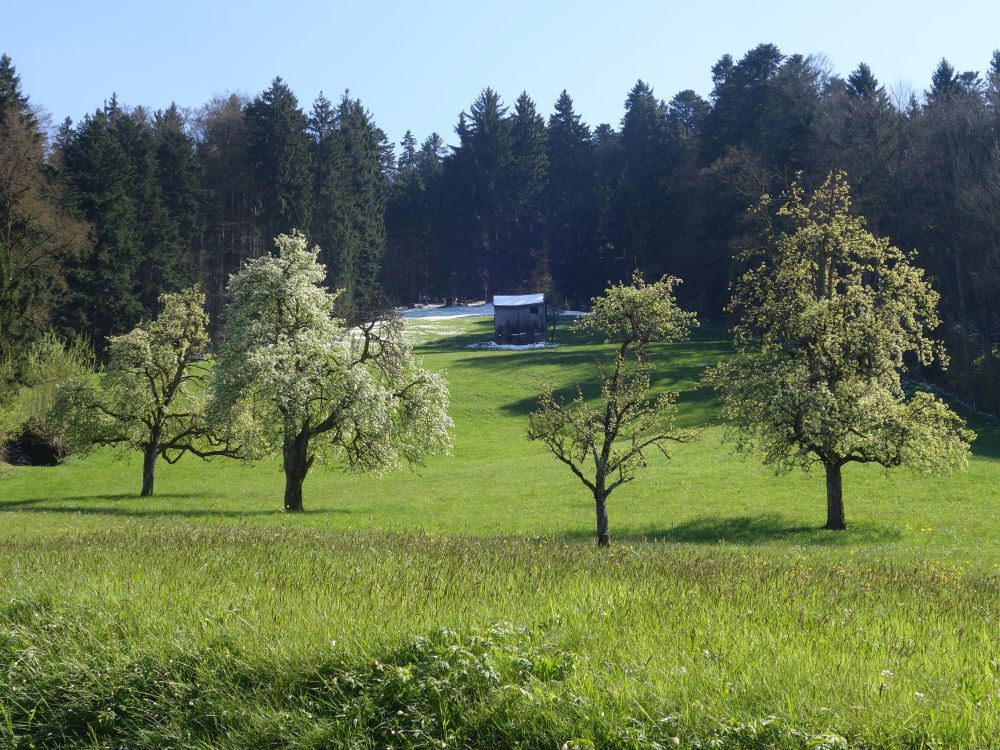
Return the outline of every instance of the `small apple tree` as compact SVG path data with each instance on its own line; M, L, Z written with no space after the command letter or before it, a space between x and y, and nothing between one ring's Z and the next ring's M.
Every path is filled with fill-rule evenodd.
M650 398L651 378L654 368L647 349L651 343L683 340L697 323L694 313L681 310L672 291L681 280L668 276L648 285L637 273L631 285L619 284L606 289L605 296L594 298L592 312L573 325L578 332L600 334L606 342L618 344L612 370L600 368L601 398L597 406L589 404L578 385L576 398L568 402L556 396L551 386L546 386L539 400L538 409L529 417L528 438L542 442L584 485L595 499L598 546L610 545L607 509L607 499L615 489L634 479L638 470L647 466L650 453L657 452L670 459L669 444L694 441L698 433L675 427L677 393L666 393Z
M142 497L153 495L156 461L161 457L169 463L176 463L186 452L205 458L237 455L237 451L227 442L216 437L204 421L205 390L210 370L204 362L209 342L203 292L197 286L179 292L160 295L160 314L154 320L143 322L124 335L108 337L108 366L95 378L89 375L72 379L57 391L52 413L56 422L64 424L67 437L76 450L84 454L99 446L118 446L124 456L134 450L143 453Z

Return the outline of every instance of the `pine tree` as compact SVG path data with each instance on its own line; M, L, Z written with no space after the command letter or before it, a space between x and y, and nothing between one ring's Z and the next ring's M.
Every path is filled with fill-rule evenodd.
M340 307L353 302L357 283L357 244L356 231L351 218L350 176L342 136L337 127L337 110L321 92L314 103L309 122L309 129L312 142L312 158L314 173L313 203L314 207L311 236L324 249L322 259L327 271L327 283L330 288L346 290L339 301Z
M531 98L524 92L517 100L511 126L510 168L506 192L510 205L510 241L507 251L504 276L497 280L497 287L512 290L531 291L542 282L548 271L547 249L544 244L546 212L545 207L548 160L546 145L546 130L544 118L538 114Z
M271 238L294 229L308 231L311 223L313 186L307 118L298 105L298 100L281 78L276 76L269 88L247 105L244 111L248 136L247 155L249 159L261 231L264 237Z
M85 117L66 144L62 156L62 176L75 200L75 209L94 226L94 251L85 261L71 267L70 288L60 311L62 327L83 332L97 343L133 327L146 313L139 295L139 270L143 260L143 239L135 196L136 170L130 155L116 134L120 119L128 117L113 97L104 107Z
M712 69L713 80L712 109L706 121L703 147L705 160L710 163L723 155L726 149L742 144L757 145L763 133L762 126L765 113L770 104L770 84L777 75L784 56L774 44L762 44L749 51L736 64L728 54L723 56Z
M468 131L460 147L461 158L469 170L472 190L470 204L475 230L474 247L470 249L472 264L481 286L479 291L488 299L493 293L502 292L495 284L505 281L505 249L509 242L508 199L506 188L511 159L510 120L497 92L486 87L470 107Z
M97 342L134 326L142 318L151 316L160 294L181 289L194 279L195 269L190 250L191 240L182 236L179 220L164 202L156 137L144 110L125 111L113 96L104 108L87 117L65 141L59 158L61 179L68 185L77 211L94 225L95 251L85 262L72 267L70 290L60 314L65 328L84 332Z
M687 89L676 94L669 102L667 116L670 125L678 135L688 136L694 138L700 135L706 119L711 109L709 104L693 90Z
M645 271L650 268L667 269L660 256L668 236L668 180L675 163L675 148L668 124L665 106L655 98L652 88L640 79L630 92L626 101L621 130L622 164L622 178L616 197L616 213L621 252L617 276L623 279L633 270Z
M196 275L202 277L207 264L203 249L205 194L202 184L202 167L196 158L195 141L187 131L185 120L174 103L167 110L154 115L154 130L157 179L161 192L163 205L178 234L177 263L173 270L171 286L175 289L183 288L191 283Z
M249 140L244 113L245 103L237 94L213 99L199 112L197 126L200 134L196 156L202 172L202 185L205 195L204 255L200 267L200 277L206 292L206 307L209 314L212 339L218 341L221 331L221 317L225 301L225 287L230 275L239 271L246 261L264 252L264 240L256 221L255 211L257 204L251 177L251 164L247 155Z
M391 299L408 304L416 302L423 291L424 276L421 272L428 217L424 198L425 186L420 172L416 139L408 129L400 144L400 152L390 189L386 212L387 240L385 262L382 268L383 287Z
M344 218L354 244L355 279L353 288L345 301L355 311L365 313L378 303L381 293L379 284L386 239L385 216L392 160L392 150L384 133L374 122L369 112L358 99L352 99L345 93L337 108L337 127L343 147L349 197Z
M554 285L562 297L579 304L599 291L601 287L592 290L584 280L595 250L595 156L589 128L575 112L572 99L564 89L556 102L554 110L548 121L546 145L549 168L547 184L547 239Z

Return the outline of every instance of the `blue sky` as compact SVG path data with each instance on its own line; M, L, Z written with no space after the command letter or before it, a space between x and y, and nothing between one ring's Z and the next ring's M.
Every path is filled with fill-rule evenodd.
M1000 47L1000 3L996 2L792 2L674 2L509 0L505 2L239 2L115 2L113 1L18 3L4 10L0 49L13 57L28 95L58 121L68 115L77 120L115 92L123 104L163 108L171 103L197 108L215 95L235 91L256 95L280 74L307 108L321 89L332 99L347 88L364 102L391 140L397 142L408 127L421 139L435 129L452 143L454 122L484 86L493 86L509 105L525 89L547 116L561 89L567 88L587 123L619 122L626 93L638 78L648 81L665 100L686 87L708 95L711 65L726 51L737 57L760 42L774 42L784 53L824 54L835 72L845 75L864 60L887 87L911 86L922 92L939 58L946 57L960 70L985 70L993 50Z

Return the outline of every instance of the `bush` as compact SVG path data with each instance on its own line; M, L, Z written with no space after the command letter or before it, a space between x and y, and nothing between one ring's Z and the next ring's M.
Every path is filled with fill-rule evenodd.
M71 380L88 376L93 372L95 360L92 347L85 339L77 338L66 343L49 332L33 344L20 359L9 358L0 364L0 459L10 463L40 465L53 465L63 460L72 451L67 436L67 426L51 416L57 387Z

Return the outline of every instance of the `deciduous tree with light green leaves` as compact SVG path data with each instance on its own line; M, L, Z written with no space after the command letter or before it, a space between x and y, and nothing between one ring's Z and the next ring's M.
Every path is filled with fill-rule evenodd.
M611 370L600 367L601 401L591 406L578 385L576 397L568 402L555 395L551 386L546 386L529 421L528 439L540 441L585 485L595 500L598 546L610 545L607 500L614 490L635 478L639 469L646 467L651 453L658 452L670 459L669 444L694 441L699 434L675 426L677 393L665 392L656 397L650 397L652 366L647 349L651 343L683 340L697 323L694 313L681 310L672 291L681 280L667 276L654 283L646 283L637 272L631 285L619 284L608 287L604 296L594 298L592 312L574 324L577 332L597 334L618 347Z
M55 418L66 426L66 434L74 447L84 454L98 446L119 446L124 457L134 450L143 453L143 478L140 496L153 495L156 461L161 457L169 463L176 463L186 452L205 458L220 456L236 457L240 453L233 445L217 437L204 421L204 402L209 369L203 361L209 345L204 293L197 286L179 292L163 294L159 297L160 313L154 320L141 323L128 333L108 338L108 366L98 377L75 378L57 391L53 411Z
M779 471L822 464L826 471L827 530L846 529L842 487L842 467L849 463L876 463L888 469L901 466L933 473L965 466L974 434L945 403L926 392L905 393L901 379L907 355L924 365L948 363L942 344L930 335L939 324L937 313L938 295L909 255L866 230L864 218L851 214L850 192L845 173L832 173L811 194L794 182L768 226L763 245L745 259L750 267L736 282L729 311L740 317L735 329L737 356L709 370L705 380L721 393L731 438L740 452L760 452L764 462ZM766 195L756 207L761 216L770 216L772 200Z
M276 237L277 254L254 259L229 281L225 324L228 338L220 353L213 383L210 418L243 446L252 446L252 459L281 454L285 476L284 510L303 510L303 482L314 463L340 465L352 472L378 474L422 459L429 454L448 452L451 446L447 388L443 378L422 368L403 339L401 321L392 313L351 329L332 315L336 296L323 287L327 272L318 261L319 247L309 249L304 235L297 232Z

